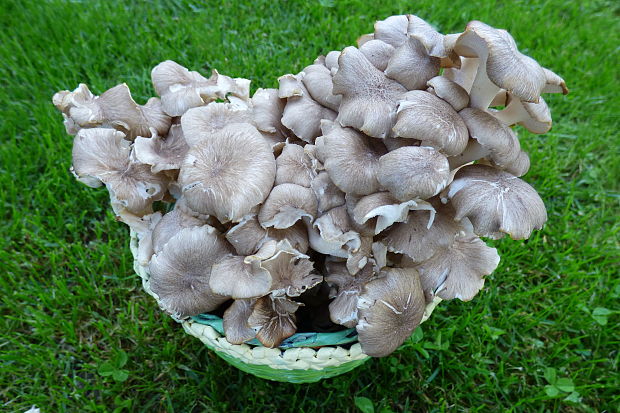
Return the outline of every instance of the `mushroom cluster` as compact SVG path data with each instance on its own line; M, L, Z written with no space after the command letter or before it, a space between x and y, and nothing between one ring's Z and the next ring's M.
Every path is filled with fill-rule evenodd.
M520 177L528 172L530 161L512 126L519 125L534 133L546 133L551 127L550 113L541 93L568 93L563 79L520 52L509 33L474 20L461 33L443 35L417 16L400 14L376 23L374 33L362 35L354 46L325 54L298 73L280 76L278 89L259 89L251 96L249 80L224 76L215 71L208 78L168 60L154 67L151 80L158 95L143 105L136 104L124 83L95 97L85 85L55 94L52 101L63 114L67 133L74 135L72 173L90 187L107 186L115 214L139 236L138 264L149 268L151 288L162 308L177 319L221 310L227 340L235 345L257 338L264 346L275 347L299 330L301 310L316 332L355 328L364 353L382 357L396 350L421 321L426 305L437 299L471 300L498 265L500 256L479 237L526 239L547 220L545 206L536 191Z

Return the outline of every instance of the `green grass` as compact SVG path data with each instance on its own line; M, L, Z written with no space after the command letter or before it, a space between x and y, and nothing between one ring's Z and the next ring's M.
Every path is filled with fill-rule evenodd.
M426 411L617 411L620 407L619 351L619 181L620 173L618 60L619 4L611 1L547 1L475 2L458 0L274 2L270 1L210 2L175 0L156 2L5 0L0 5L0 214L0 338L0 411L21 412L35 404L45 412L80 411L249 411L355 411L355 397L369 398L377 412ZM351 45L358 35L371 31L374 20L405 12L417 14L447 33L461 31L468 20L477 19L511 31L523 51L566 78L572 94L545 96L554 114L554 129L543 137L520 131L521 141L532 157L532 167L525 179L537 187L549 210L549 224L526 242L507 240L495 242L503 261L473 302L444 302L423 328L423 334L389 357L370 361L349 374L310 385L277 384L257 379L230 367L161 313L133 273L127 229L113 219L105 190L93 190L77 183L69 173L72 139L64 133L61 116L50 103L53 92L86 82L96 94L124 80L141 103L154 94L148 73L161 60L172 59L196 71L216 68L224 74L251 78L255 87L274 87L280 74L299 71L321 53ZM121 359L126 352L128 380L120 383L98 371ZM576 393L562 392L554 397L549 381L568 391L566 380L554 381L551 368L559 379L571 379Z

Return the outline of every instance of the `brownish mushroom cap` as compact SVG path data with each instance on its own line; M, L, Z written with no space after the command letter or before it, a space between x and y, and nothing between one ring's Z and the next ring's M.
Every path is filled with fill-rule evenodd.
M256 300L246 299L235 300L228 309L224 312L223 319L223 326L226 340L232 344L241 344L254 338L256 335L255 331L248 326L248 319L252 312Z
M149 267L150 271L149 281L151 290L158 296L158 301L163 309L179 318L182 318L214 310L229 298L213 293L209 286L212 265L232 250L212 227L206 225L199 227L185 228L168 241L160 252L153 256Z
M424 313L425 305L425 300L418 272L413 268L385 268L379 273L379 277L370 281L366 284L358 302L359 316L359 322L356 327L363 352L371 356L380 357L388 355L398 348L411 334L421 321Z
M153 249L156 254L162 251L166 243L182 230L185 228L200 226L204 225L203 221L195 217L190 216L184 213L178 208L175 207L172 211L166 213L153 229L152 238Z
M394 123L399 99L406 90L401 84L389 78L372 64L356 47L346 47L338 59L338 70L333 79L333 93L343 95L337 119L344 126L351 126L372 137L383 138L390 135L391 129Z
M341 101L341 96L333 94L333 85L331 71L323 64L313 64L303 69L304 75L302 81L303 84L312 98L321 105L337 112Z
M501 238L504 233L508 234L514 239L524 239L529 237L534 229L541 229L547 219L547 215L544 204L537 192L528 184L522 180L506 172L484 165L471 165L463 168L457 172L454 180L447 189L447 195L456 212L455 218L459 220L467 218L471 221L475 233L480 236L495 238Z
M321 134L321 119L335 120L337 114L329 108L323 106L314 100L300 81L299 86L302 95L294 95L288 98L281 121L284 126L290 130L300 139L308 143L313 143L315 138Z
M221 223L230 221L237 222L252 211L255 206L263 202L267 197L275 179L276 167L275 159L270 146L253 126L246 124L232 124L208 136L206 140L190 149L185 159L179 175L179 181L188 207L201 214L215 215Z
M379 70L384 71L387 67L390 59L394 53L395 48L389 44L382 41L373 39L366 42L359 46L359 49L372 64Z
M258 299L248 320L248 325L256 331L256 337L264 346L272 348L276 347L285 339L293 335L297 330L295 313L301 304L284 297L275 298L270 295Z

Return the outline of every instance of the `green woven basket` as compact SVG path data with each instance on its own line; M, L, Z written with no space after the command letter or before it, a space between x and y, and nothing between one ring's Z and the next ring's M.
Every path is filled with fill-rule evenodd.
M256 339L240 345L230 344L225 338L222 318L208 313L182 320L175 320L181 323L185 331L201 340L206 346L227 362L241 370L261 378L275 381L295 383L308 383L335 376L348 372L367 361L370 357L362 352L355 329L350 329L332 333L298 333L283 341L278 348L268 348L263 346ZM130 246L134 259L134 269L141 278L145 291L158 300L157 295L150 290L148 268L138 263L138 237L132 230ZM422 323L429 318L434 308L442 300L437 298L426 307Z

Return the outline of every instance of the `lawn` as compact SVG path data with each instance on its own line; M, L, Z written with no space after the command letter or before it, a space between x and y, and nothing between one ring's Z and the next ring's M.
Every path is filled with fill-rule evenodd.
M573 411L612 412L620 410L619 348L619 209L620 147L618 113L620 91L618 85L619 5L611 1L552 1L476 2L455 0L387 1L264 1L192 2L183 0L126 2L109 1L3 0L0 7L0 137L0 303L0 411L22 412L36 404L42 412L113 411L216 411L281 412L352 411L371 403L375 412L436 411ZM76 182L69 172L72 141L50 99L55 91L87 83L96 94L125 81L140 104L155 93L150 82L150 68L167 58L205 74L214 67L224 74L252 78L254 87L275 87L279 75L301 70L318 55L353 44L358 35L371 31L374 20L401 13L415 13L446 33L462 31L468 20L478 19L511 32L522 50L566 79L571 94L545 96L554 116L554 128L546 135L533 135L519 127L521 142L533 161L526 178L541 194L550 216L546 226L525 243L508 239L492 242L502 257L502 263L473 302L444 302L415 338L387 358L372 360L349 374L309 385L271 383L245 374L227 365L160 311L133 274L127 227L114 221L105 190L94 190ZM125 382L99 373L111 363L127 373Z

